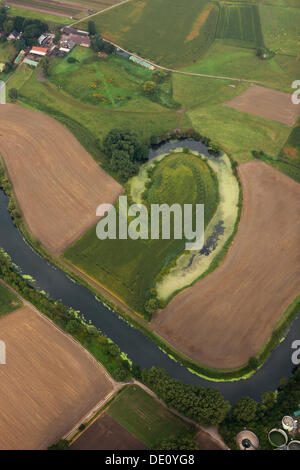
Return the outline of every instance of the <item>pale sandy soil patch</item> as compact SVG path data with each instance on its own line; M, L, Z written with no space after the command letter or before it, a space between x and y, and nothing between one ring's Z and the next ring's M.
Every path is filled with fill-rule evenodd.
M214 7L214 4L210 4L205 7L205 8L199 15L193 24L191 32L190 32L185 41L185 42L189 42L197 38L199 34L201 27L206 21L210 13Z

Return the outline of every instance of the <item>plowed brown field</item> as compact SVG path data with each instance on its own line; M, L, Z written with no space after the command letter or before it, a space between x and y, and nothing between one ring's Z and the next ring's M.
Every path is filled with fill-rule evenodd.
M143 450L147 449L145 445L110 416L108 414L104 413L70 446L70 450Z
M48 321L27 306L0 318L1 340L6 343L7 365L0 365L1 398L0 403L0 450L37 449L44 449L51 445L72 429L80 419L113 390L113 383L108 376L83 349Z
M21 210L23 214L27 225L34 236L38 239L54 254L60 254L84 233L97 222L96 209L101 203L113 203L123 189L115 180L102 170L68 130L58 122L42 113L22 108L12 104L0 105L0 153L3 157Z
M254 161L238 166L243 188L243 210L238 232L231 248L225 259L215 271L175 297L163 312L157 315L153 322L154 329L171 344L188 356L196 361L211 367L226 369L243 365L267 342L276 324L287 307L300 291L300 185L275 169L262 162Z
M292 103L291 94L267 88L261 86L253 85L241 94L228 102L224 103L224 105L237 110L253 114L291 126L295 124L300 114L300 107Z

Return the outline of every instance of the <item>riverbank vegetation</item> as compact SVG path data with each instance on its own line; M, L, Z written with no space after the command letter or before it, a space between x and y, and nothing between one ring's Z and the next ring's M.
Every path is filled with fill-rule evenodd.
M156 309L155 293L151 291L155 278L163 267L184 250L185 240L173 239L172 230L170 240L154 239L98 240L94 226L86 235L65 252L64 257L70 262L115 293L116 296L120 297L133 309L149 318ZM151 179L143 196L143 201L146 205L166 203L170 205L176 203L181 205L186 204L205 204L205 224L207 225L216 210L218 199L218 192L215 174L202 159L188 152L186 153L173 153L154 166L151 170Z
M35 306L61 328L72 336L96 357L107 369L116 380L122 381L127 379L130 375L130 364L122 355L117 345L115 344L92 325L85 323L83 316L77 312L66 307L62 302L51 299L48 295L33 288L30 282L31 278L23 275L13 265L9 256L2 250L0 250L0 277L23 297Z

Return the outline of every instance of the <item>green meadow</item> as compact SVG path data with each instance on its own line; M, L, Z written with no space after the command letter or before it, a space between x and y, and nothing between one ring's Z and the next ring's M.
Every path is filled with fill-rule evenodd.
M291 92L291 85L298 73L300 66L300 60L294 56L277 55L270 59L266 60L262 60L256 56L256 51L253 49L226 44L221 40L216 40L203 59L188 67L184 68L185 71L221 76L244 79L262 82L267 86L287 92Z
M167 78L163 84L157 84L155 94L147 96L143 93L142 88L143 83L147 81L154 81L154 72L131 62L119 56L111 55L106 58L99 58L91 49L80 47L76 47L67 57L55 61L51 70L50 81L65 92L84 103L105 108L124 108L124 104L127 109L146 109L151 106L151 101L170 108L176 107L172 96L171 79ZM77 61L72 63L67 61L71 57ZM81 72L84 68L84 74Z
M167 439L188 437L195 434L195 430L194 426L187 423L175 415L142 389L136 386L130 386L123 390L114 400L106 412L130 432L143 442L150 449L158 446L162 440Z
M64 256L67 260L98 281L115 294L123 299L131 308L140 313L145 314L144 305L151 295L151 290L154 286L156 277L163 268L185 249L185 240L174 239L171 231L171 240L142 239L134 240L130 238L123 240L98 240L94 226L89 232L65 252ZM174 153L164 159L153 168L151 178L151 183L148 187L143 199L146 204L177 203L181 205L201 203L205 204L205 224L207 225L216 210L218 199L217 183L208 165L198 157L184 153Z
M300 18L300 8L283 8L263 4L259 7L265 43L268 48L276 52L280 52L282 54L288 54L299 55L300 47L300 36L299 32Z
M121 46L146 58L164 66L177 67L193 62L203 55L208 49L215 37L216 28L218 17L218 6L213 2L206 0L189 0L188 5L181 0L133 0L128 3L124 4L119 7L93 17L94 21L99 32ZM77 24L77 28L87 29L88 20Z
M0 285L0 317L17 309L21 306L21 301L9 290L1 284Z

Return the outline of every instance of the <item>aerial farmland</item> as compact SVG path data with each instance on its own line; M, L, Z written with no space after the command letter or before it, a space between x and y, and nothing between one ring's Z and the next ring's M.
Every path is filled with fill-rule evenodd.
M300 212L300 2L296 0L9 0L0 5L0 307L0 450L97 450L101 463L138 466L137 451L146 456L174 451L193 460L198 450L288 450L300 447L300 318Z

